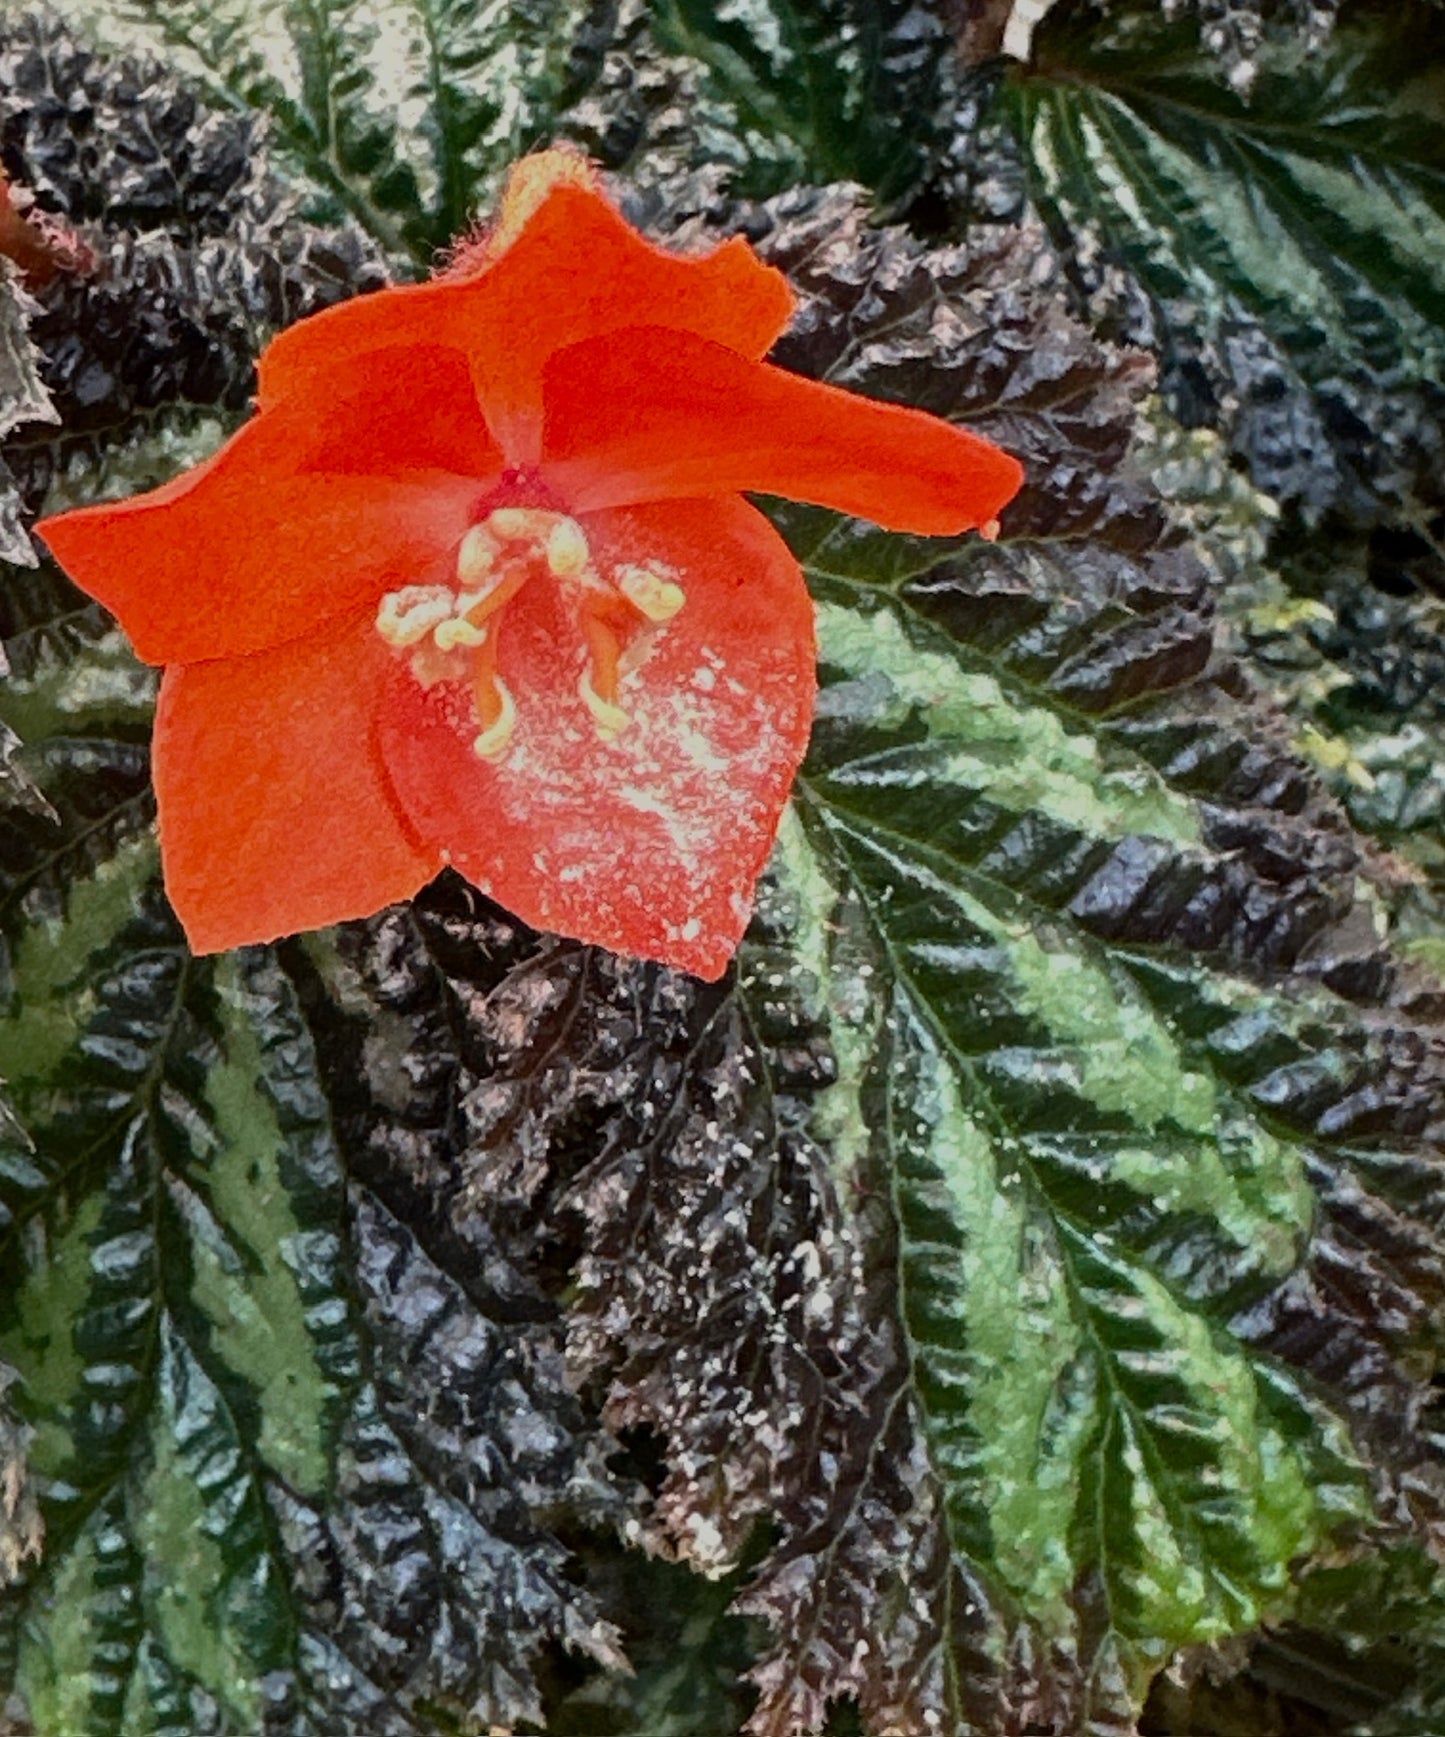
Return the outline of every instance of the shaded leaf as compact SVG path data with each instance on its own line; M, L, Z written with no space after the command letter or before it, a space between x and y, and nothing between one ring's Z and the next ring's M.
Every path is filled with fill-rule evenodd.
M297 1700L286 1729L326 1731L337 1718L395 1731L430 1731L438 1714L504 1724L542 1717L536 1670L553 1644L597 1664L621 1665L615 1627L568 1577L569 1557L550 1533L552 1523L613 1523L626 1502L603 1463L612 1445L590 1426L565 1381L555 1309L529 1271L538 1258L534 1207L522 1184L479 1174L466 1130L488 1094L479 1069L491 1034L480 1013L492 982L529 942L460 883L442 883L410 919L402 912L341 932L338 948L302 970L348 1162L359 1182L353 1192L354 1272L376 1361L344 1433L337 1485L331 1501L286 1509L282 1521L300 1557L312 1565ZM431 1397L418 1409L417 1382Z
M259 146L259 121L213 108L151 60L102 58L83 46L59 18L42 10L7 20L0 35L0 89L8 98L3 136L5 161L53 211L86 228L98 259L89 274L60 274L40 292L31 327L43 379L54 401L61 430L21 429L6 445L31 513L67 465L122 441L160 437L161 455L151 470L165 470L164 437L184 407L206 407L236 418L249 400L253 357L273 330L383 280L376 253L354 228L319 229L302 221Z
M0 832L0 993L13 1014L15 949L43 948L52 940L78 886L92 881L126 846L149 837L154 809L149 783L148 712L154 685L153 673L140 670L118 634L47 565L33 574L14 575L0 601L0 634L15 666L0 695L0 714L30 739L26 762L44 802L8 816ZM66 968L81 968L86 956L83 943Z
M631 1674L591 1675L573 1690L558 1697L549 1712L549 1732L648 1733L648 1737L709 1737L739 1731L753 1698L743 1677L753 1657L748 1623L728 1610L737 1591L737 1576L710 1582L683 1566L636 1552L621 1553L609 1542L604 1547L580 1550L589 1584L624 1623Z
M1339 28L1318 55L1303 59L1291 44L1259 53L1259 75L1248 102L1213 69L1197 24L1142 7L1118 8L1102 28L1081 8L1052 14L1039 37L1034 68L1012 81L1005 100L1026 153L1030 179L1059 236L1075 254L1085 287L1109 291L1089 252L1125 265L1147 292L1166 362L1165 381L1189 420L1221 419L1260 486L1318 516L1329 510L1410 527L1439 550L1441 403L1437 389L1445 314L1438 260L1445 237L1445 166L1425 84L1414 82L1438 25L1431 7L1416 4Z
M272 117L276 152L308 191L312 215L333 222L346 217L361 225L394 259L424 267L471 223L509 161L545 137L574 77L574 40L591 10L576 0L562 6L530 0L490 0L480 5L451 0L327 0L303 7L280 0L228 0L220 6L162 0L105 0L91 11L102 33L128 23L148 42L247 108Z
M890 201L912 192L920 179L949 46L947 30L931 8L899 0L872 6L837 0L806 8L784 0L763 0L722 8L685 0L666 0L654 10L660 44L705 68L699 92L707 113L701 124L715 144L713 155L736 160L739 191L765 195L799 183L859 180Z
M998 1679L1005 1696L1053 1696L1058 1729L1126 1724L1172 1646L1236 1632L1291 1606L1288 1564L1363 1514L1362 1455L1391 1507L1417 1490L1426 1527L1438 1498L1426 1394L1410 1371L1440 1277L1440 1216L1425 1155L1440 1087L1439 1045L1404 1031L1376 1036L1330 988L1372 1003L1400 986L1357 899L1364 858L1309 775L1213 651L1207 576L1180 550L1149 493L1122 472L1130 361L1101 352L1057 310L1046 255L985 240L929 260L897 237L849 235L845 211L784 205L765 247L813 292L784 355L830 377L964 415L1036 463L999 543L939 552L802 512L784 516L818 594L826 685L799 806L809 843L794 868L833 1027L851 1139L895 1186L904 1315L925 1431L947 1494L953 1545L995 1591L998 1662L1033 1628L1034 1687ZM1408 1272L1387 1336L1363 1320L1344 1274L1380 1277L1402 1260ZM1220 1443L1272 1444L1236 1460Z
M1338 0L1177 0L1168 10L1174 13L1194 12L1200 20L1202 44L1223 62L1232 88L1248 94L1258 74L1258 52L1267 41L1301 43L1307 50L1317 49L1327 40L1338 13Z
M660 1459L648 1501L611 1476L585 1502L628 1538L716 1577L734 1568L760 1522L775 1538L743 1605L770 1614L784 1603L815 1631L817 1655L793 1663L785 1649L758 1668L761 1699L750 1729L797 1730L825 1709L840 1648L859 1666L849 1683L881 1717L918 1718L920 1682L940 1669L930 1630L919 1626L919 1657L888 1648L915 1574L948 1575L930 1524L932 1481L915 1436L887 1321L870 1328L861 1310L858 1244L817 1147L802 1130L807 1101L832 1070L827 1050L761 955L747 996L570 946L537 945L456 881L444 880L418 904L419 931L399 917L381 922L359 952L349 931L342 942L360 977L330 973L346 1004L366 1009L364 1063L374 1095L349 1144L366 1182L429 1238L441 1261L558 1355L564 1345L555 1292L576 1290L566 1343L573 1384L645 1462ZM718 1605L687 1637L698 1658L648 1669L654 1624L632 1606L613 1607L625 1628L643 1619L637 1685L576 1690L561 1707L607 1709L619 1728L673 1728L685 1685L707 1683ZM341 1100L361 1114L355 1061L331 1074Z

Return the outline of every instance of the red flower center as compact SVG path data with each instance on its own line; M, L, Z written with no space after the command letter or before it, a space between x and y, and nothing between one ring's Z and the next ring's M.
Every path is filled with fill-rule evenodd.
M567 505L546 482L537 466L529 465L510 465L503 469L499 483L479 500L473 516L477 522L483 521L493 509L509 507L532 507L566 514Z

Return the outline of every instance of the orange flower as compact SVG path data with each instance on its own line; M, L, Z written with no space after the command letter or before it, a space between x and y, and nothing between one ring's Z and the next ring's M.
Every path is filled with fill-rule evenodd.
M987 442L915 411L873 403L762 363L793 310L787 283L737 239L702 257L676 257L642 240L605 201L581 158L550 151L518 166L495 229L440 279L355 300L283 332L259 360L259 413L210 460L148 495L54 516L39 529L66 572L117 615L143 659L165 665L153 746L166 886L195 949L208 952L366 914L413 894L447 862L528 923L717 977L734 951L808 735L815 688L812 608L797 562L741 489L789 496L923 534L987 526L1020 485L1020 466Z

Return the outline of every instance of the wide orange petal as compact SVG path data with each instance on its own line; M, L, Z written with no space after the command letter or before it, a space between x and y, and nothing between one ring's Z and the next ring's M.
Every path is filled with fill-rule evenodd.
M753 490L833 508L895 530L950 535L989 523L1015 494L1024 475L1017 461L987 440L916 410L883 404L758 363L690 333L642 327L577 344L550 360L545 379L544 475L576 512L686 496Z
M366 612L310 638L252 656L168 668L162 682L153 749L165 886L195 952L208 953L359 917L414 894L439 868L439 852L418 847L391 799L374 737L372 713L391 661Z
M474 361L477 388L494 433L515 463L535 462L540 418L542 368L553 351L592 336L643 322L694 332L747 356L762 356L792 316L793 297L782 274L762 264L743 241L735 238L707 255L681 256L656 247L633 230L600 194L566 182L555 187L495 262L475 276L455 276L380 292L325 311L278 335L258 364L261 406L318 393L336 364L385 345L412 342L450 345L468 354Z
M292 403L254 418L208 461L156 491L51 517L37 527L57 560L75 582L117 615L140 656L151 662L189 662L241 655L309 634L320 623L448 566L475 502L495 480L499 458L478 412L465 363L455 352L430 347L380 353L345 364L321 403Z
M603 742L577 691L584 658L577 624L552 585L536 582L520 595L504 619L499 652L501 674L515 697L517 724L511 746L496 764L480 760L471 749L477 726L461 682L422 689L399 660L382 714L381 744L399 798L419 835L442 846L460 872L532 925L716 978L725 969L747 922L755 887L809 733L815 690L813 612L798 566L776 532L754 508L735 499L667 503L592 516L583 522L598 564L661 562L673 570L687 597L681 612L658 631L642 664L622 682L619 699L634 721L614 742Z

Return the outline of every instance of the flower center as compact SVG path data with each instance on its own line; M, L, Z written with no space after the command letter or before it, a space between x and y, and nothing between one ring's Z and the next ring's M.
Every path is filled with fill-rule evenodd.
M544 578L559 588L577 625L586 656L577 687L601 740L614 741L633 721L619 700L621 683L645 654L654 629L673 618L686 602L675 571L658 563L613 565L604 576L578 520L548 506L497 506L466 532L456 551L453 584L410 584L381 599L375 629L391 648L407 655L412 673L424 687L465 680L469 685L477 732L471 747L481 759L497 760L506 752L517 727L517 708L498 668L499 641L507 607L533 578Z

